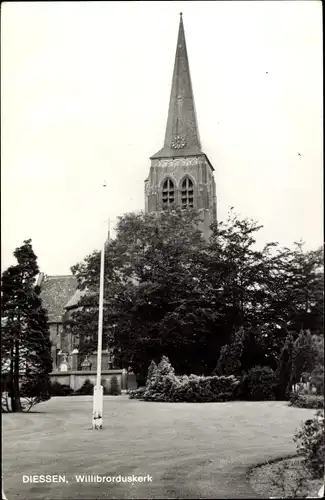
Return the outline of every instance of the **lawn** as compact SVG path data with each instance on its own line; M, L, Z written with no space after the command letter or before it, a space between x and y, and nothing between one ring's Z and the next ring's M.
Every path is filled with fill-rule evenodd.
M5 492L8 500L100 499L159 498L253 498L258 495L252 490L247 477L248 470L259 463L296 452L292 438L300 422L314 415L314 410L289 407L283 402L181 403L153 403L130 400L123 395L116 397L108 396L104 397L104 428L100 431L91 431L92 398L88 396L56 398L36 406L33 414L2 414L3 443L2 464ZM153 480L149 483L77 483L76 474L96 474L103 476L151 475ZM22 475L58 474L65 475L68 482L39 484L23 483Z

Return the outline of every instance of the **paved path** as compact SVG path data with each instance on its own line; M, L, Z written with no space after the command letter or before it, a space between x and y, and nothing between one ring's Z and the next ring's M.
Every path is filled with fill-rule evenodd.
M29 500L79 499L186 498L257 498L246 478L248 470L259 463L296 452L292 439L295 430L301 421L311 417L315 411L288 407L282 402L244 402L199 404L191 403L148 403L135 400L128 400L126 396L104 398L104 429L100 431L91 431L92 397L53 398L48 402L37 406L38 413L3 415L3 469L5 490L8 500L20 499ZM107 483L76 483L75 474L97 474L101 476L151 475L152 483L117 484ZM52 484L23 484L22 475L59 474L65 475L68 483Z

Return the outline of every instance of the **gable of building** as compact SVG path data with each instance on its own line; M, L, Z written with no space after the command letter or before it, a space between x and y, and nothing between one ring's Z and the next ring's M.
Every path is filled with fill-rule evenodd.
M43 307L47 310L49 323L61 323L63 314L65 313L65 307L74 295L77 289L77 281L75 277L71 275L51 276L43 276L42 278L38 283L41 289L41 296Z

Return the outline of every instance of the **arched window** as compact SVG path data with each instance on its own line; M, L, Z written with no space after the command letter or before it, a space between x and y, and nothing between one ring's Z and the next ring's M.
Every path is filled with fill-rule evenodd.
M193 182L187 176L182 183L181 192L181 205L183 209L188 208L193 208L194 204L194 189Z
M163 186L162 196L163 208L167 208L175 203L175 189L173 181L171 179L167 178L164 183Z

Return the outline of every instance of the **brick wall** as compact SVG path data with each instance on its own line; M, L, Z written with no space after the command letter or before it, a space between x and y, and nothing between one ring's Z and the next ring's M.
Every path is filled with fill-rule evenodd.
M63 385L67 385L74 390L79 390L88 378L95 386L96 382L96 371L70 371L68 372L52 372L50 375L51 382L57 382ZM109 391L112 376L115 375L117 378L121 390L127 389L127 375L125 371L118 369L112 370L102 371L102 383Z

